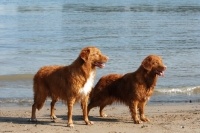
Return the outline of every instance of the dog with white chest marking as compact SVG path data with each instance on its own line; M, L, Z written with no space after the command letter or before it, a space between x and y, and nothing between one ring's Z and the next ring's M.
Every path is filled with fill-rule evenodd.
M67 66L60 66L56 65L52 66L45 66L40 69L35 75L33 81L34 81L33 85L34 97L34 103L32 106L32 112L31 121L36 121L36 109L40 110L42 108L47 97L50 97L52 100L51 104L50 115L52 119L56 119L56 114L55 116L54 111L55 103L59 100L66 101L68 108L68 122L67 126L74 127L72 119L72 112L73 106L77 101L81 101L81 105L83 112L83 116L84 120L87 125L94 123L89 121L87 113L87 105L90 91L91 91L96 73L96 67L103 68L108 60L108 57L102 54L100 50L95 47L91 46L82 49L78 57L71 65Z

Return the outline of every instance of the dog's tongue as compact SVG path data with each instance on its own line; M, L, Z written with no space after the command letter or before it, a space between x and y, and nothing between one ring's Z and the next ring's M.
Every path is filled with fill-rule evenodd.
M100 62L95 62L95 66L96 66L100 68L104 68L105 66L105 64Z
M156 74L158 74L160 76L164 76L164 71L161 71L155 70Z
M100 63L98 67L103 68L105 67L105 64L104 63Z
M161 71L160 74L160 76L164 77L164 71Z

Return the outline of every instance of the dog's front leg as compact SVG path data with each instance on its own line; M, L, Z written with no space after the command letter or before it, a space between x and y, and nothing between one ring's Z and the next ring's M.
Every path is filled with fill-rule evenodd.
M74 125L72 120L72 116L73 106L75 102L75 99L69 99L68 101L67 99L68 113L68 122L67 126L70 127L74 127Z
M140 121L137 115L138 102L139 103L138 101L134 101L130 103L129 107L131 114L133 121L134 119L135 124L141 124L142 123L141 119Z
M84 120L87 125L91 125L94 123L91 121L89 121L88 116L88 109L87 111L88 98L90 97L86 96L83 98L82 97L81 104L83 112L83 116Z
M144 113L144 109L147 101L143 101L145 102L140 102L138 105L140 116L141 120L145 122L150 121L149 119L145 117Z

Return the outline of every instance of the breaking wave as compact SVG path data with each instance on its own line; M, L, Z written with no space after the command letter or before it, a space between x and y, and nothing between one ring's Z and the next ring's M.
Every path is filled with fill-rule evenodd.
M171 95L176 94L184 94L189 95L196 94L200 94L200 86L195 86L197 87L189 87L175 88L161 89L156 89L154 93L155 95L166 94L170 95L171 93Z

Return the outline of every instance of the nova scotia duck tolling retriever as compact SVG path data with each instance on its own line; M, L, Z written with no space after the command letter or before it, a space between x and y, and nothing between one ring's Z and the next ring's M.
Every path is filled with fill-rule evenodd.
M56 65L52 66L45 66L40 69L35 75L33 80L34 102L32 106L32 112L31 121L36 121L36 109L40 110L42 108L47 97L49 97L52 99L50 112L50 116L52 119L56 119L56 115L54 113L54 108L55 104L59 99L67 103L68 111L68 122L67 127L74 127L72 119L72 113L73 105L80 100L83 113L83 119L87 125L93 124L93 122L89 121L88 116L87 109L89 94L92 88L94 80L96 73L96 67L102 68L106 65L104 63L108 61L108 57L102 54L98 48L92 46L88 47L82 49L78 57L71 65L65 66L60 66Z
M104 112L104 107L113 103L114 102L118 102L123 103L129 107L132 119L133 119L134 123L138 124L142 123L143 120L145 122L150 120L144 116L144 110L146 103L152 94L158 78L158 76L164 76L164 71L166 68L162 61L162 58L156 55L150 55L144 59L141 64L139 68L134 72L125 74L125 75L116 74L112 74L105 76L103 76L92 90L90 94L90 102L88 106L88 113L94 107L95 107L99 106L100 108L99 112L101 117L105 117L107 116ZM138 117L137 114L137 109L139 109L140 120Z

